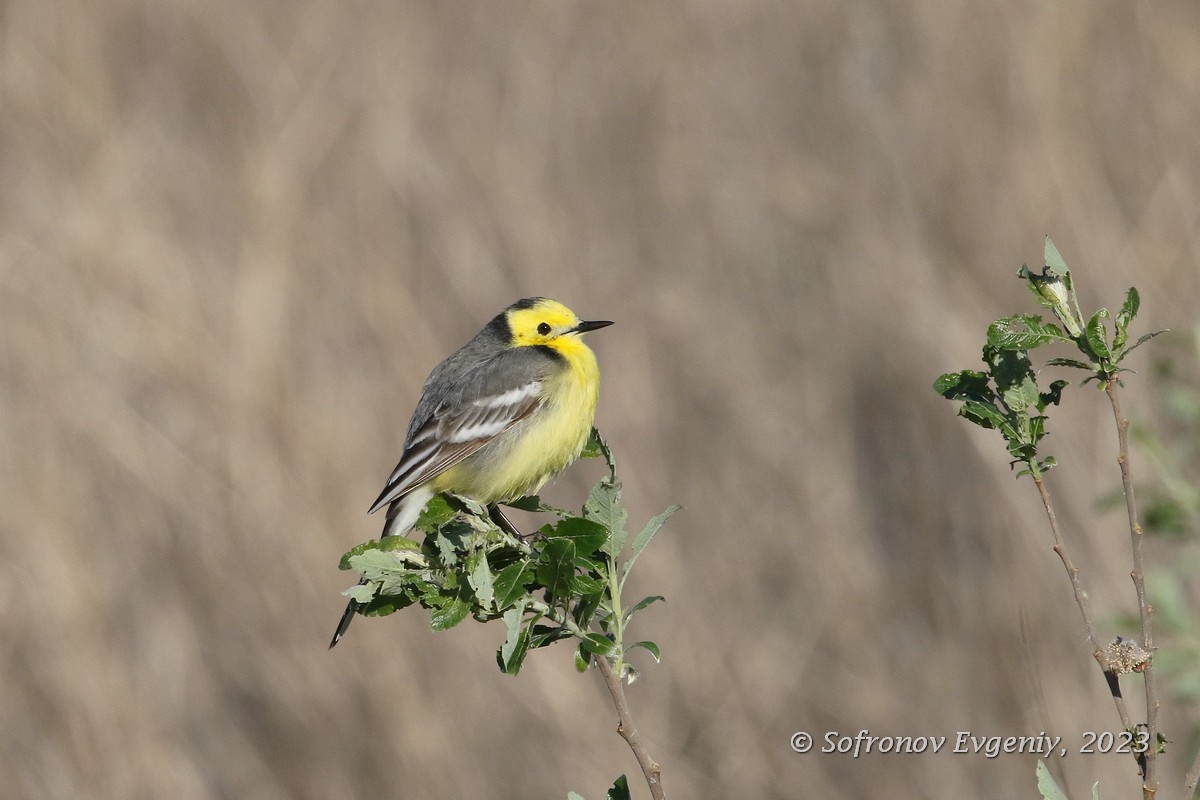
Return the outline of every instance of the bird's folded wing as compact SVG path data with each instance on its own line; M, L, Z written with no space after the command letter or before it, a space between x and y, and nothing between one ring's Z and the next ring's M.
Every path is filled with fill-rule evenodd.
M435 477L472 454L533 412L542 401L542 381L536 377L504 389L484 376L475 376L475 384L438 406L429 418L414 431L402 456L381 494L368 513L373 513L394 500Z

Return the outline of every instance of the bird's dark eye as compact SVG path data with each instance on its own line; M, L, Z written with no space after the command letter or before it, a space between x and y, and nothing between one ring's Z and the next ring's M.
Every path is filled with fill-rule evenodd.
M544 322L538 324L537 331L539 334L544 336L549 334L551 331L551 326Z

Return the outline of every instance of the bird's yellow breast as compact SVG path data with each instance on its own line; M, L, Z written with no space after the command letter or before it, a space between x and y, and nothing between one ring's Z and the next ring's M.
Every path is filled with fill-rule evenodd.
M443 473L432 483L435 491L447 491L468 497L485 504L511 500L536 491L575 460L585 445L594 420L599 390L599 368L594 354L577 335L565 335L546 345L563 358L562 367L543 381L541 405L531 414L459 464Z

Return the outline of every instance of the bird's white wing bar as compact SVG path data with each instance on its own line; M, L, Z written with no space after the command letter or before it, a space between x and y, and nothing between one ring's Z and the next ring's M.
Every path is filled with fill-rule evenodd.
M458 419L447 419L443 435L447 441L457 444L469 442L476 439L490 440L508 428L518 417L525 403L540 394L542 385L540 381L531 381L523 386L509 390L498 395L482 397L470 402L472 409Z
M487 420L474 424L458 427L450 432L449 442L453 444L465 443L478 439L490 439L502 432L507 426L506 421L502 419L496 420Z
M530 397L539 393L542 387L542 381L534 380L525 384L502 393L488 397L483 397L473 400L471 404L477 407L488 408L499 408L518 404Z
M430 480L469 456L531 413L540 404L542 384L541 380L532 380L520 386L495 394L482 396L459 405L439 408L414 434L382 493L370 509L372 513Z

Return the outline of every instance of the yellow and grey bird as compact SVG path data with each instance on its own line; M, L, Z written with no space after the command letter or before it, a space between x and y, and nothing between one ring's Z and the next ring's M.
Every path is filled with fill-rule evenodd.
M408 428L402 456L368 514L387 506L383 536L403 535L411 529L428 501L441 492L473 499L501 517L496 505L537 491L578 457L588 438L598 401L599 371L594 353L582 340L582 334L613 324L609 321L584 321L564 305L548 298L536 297L518 300L490 321L473 339L438 365L430 374ZM360 606L351 599L329 646L337 645Z

